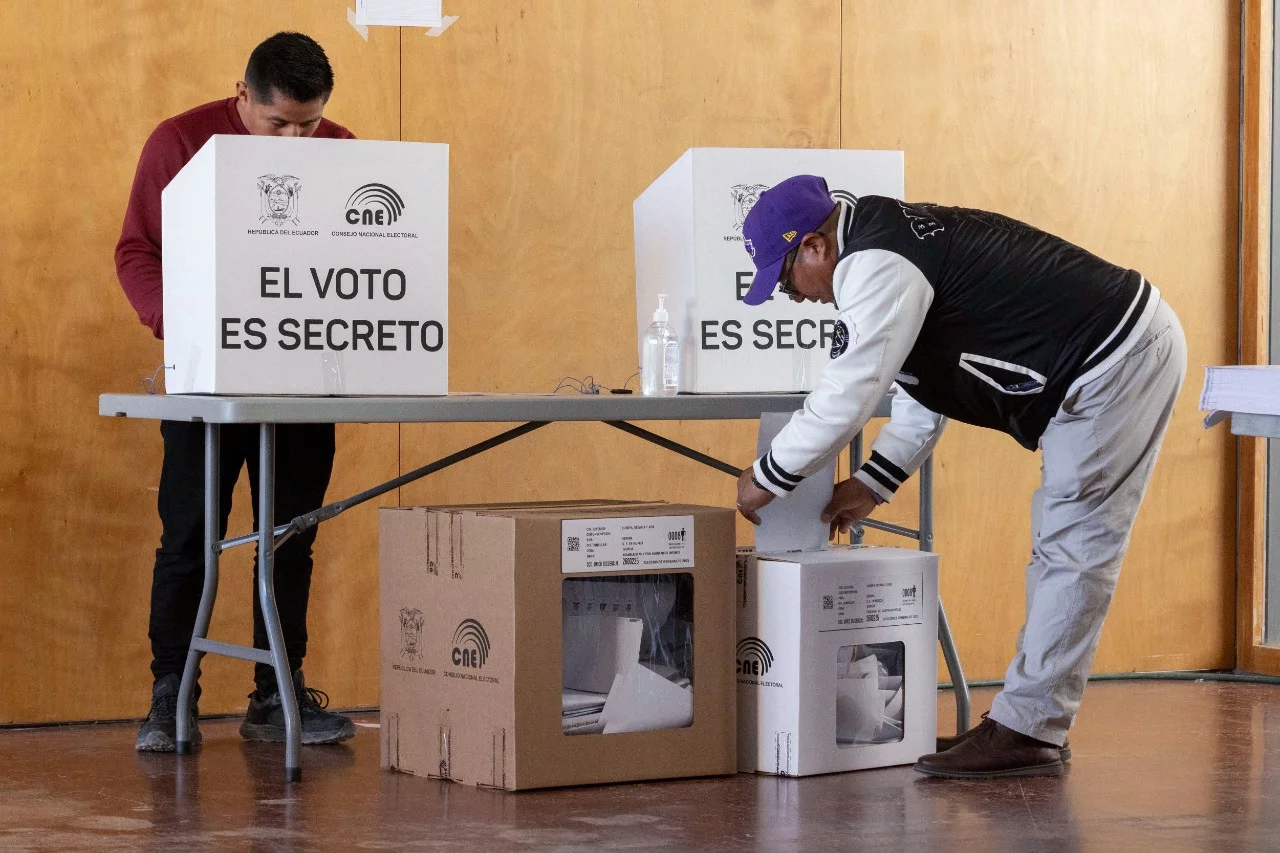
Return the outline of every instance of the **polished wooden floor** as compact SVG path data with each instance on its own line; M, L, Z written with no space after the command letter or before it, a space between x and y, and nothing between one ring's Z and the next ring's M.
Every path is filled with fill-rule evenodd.
M376 730L363 727L348 746L304 748L304 782L299 786L284 786L280 748L241 742L233 720L203 722L205 749L192 759L133 753L134 726L108 725L0 731L0 851L345 851L349 850L604 851L622 850L795 851L870 850L1196 851L1280 850L1280 687L1246 684L1151 682L1093 683L1071 740L1075 756L1065 777L977 783L931 781L905 767L793 780L751 776L506 794L379 771ZM975 694L975 713L988 707L993 690ZM947 724L952 718L950 699L944 693L939 708Z

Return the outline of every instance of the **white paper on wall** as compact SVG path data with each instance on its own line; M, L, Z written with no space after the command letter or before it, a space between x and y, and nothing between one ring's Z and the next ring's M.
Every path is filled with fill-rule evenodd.
M419 27L437 27L442 25L442 0L356 0L355 18L358 25L368 26L373 25Z

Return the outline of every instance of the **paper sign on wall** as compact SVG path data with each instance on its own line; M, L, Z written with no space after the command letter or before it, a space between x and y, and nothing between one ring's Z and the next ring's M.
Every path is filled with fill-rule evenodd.
M356 0L356 24L364 26L375 25L417 27L436 27L442 25L442 0Z

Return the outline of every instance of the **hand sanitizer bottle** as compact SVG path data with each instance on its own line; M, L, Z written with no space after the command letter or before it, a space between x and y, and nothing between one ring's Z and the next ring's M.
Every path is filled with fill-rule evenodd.
M659 305L653 316L653 321L644 334L641 352L641 391L644 396L671 396L678 393L680 374L680 347L677 335L668 323L668 312L665 308L666 294L658 294Z

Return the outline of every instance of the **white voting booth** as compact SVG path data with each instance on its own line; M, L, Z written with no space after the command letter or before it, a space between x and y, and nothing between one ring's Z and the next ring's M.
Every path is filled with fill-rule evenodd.
M904 191L904 157L901 151L716 148L690 148L633 202L637 288L637 340L641 339L658 305L658 294L667 294L666 306L681 343L681 392L703 393L812 391L830 350L837 316L832 307L815 303L799 305L776 295L764 306L752 307L741 302L754 276L754 267L743 245L742 221L763 190L795 174L815 174L825 177L833 194L902 196Z
M448 145L424 143L221 135L212 137L162 192L166 388L171 393L339 395L439 395L448 392Z

